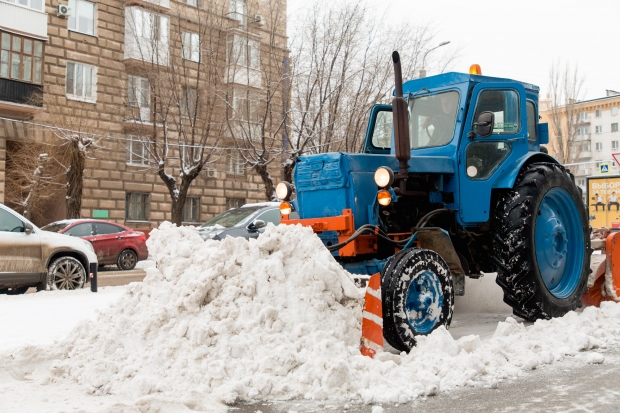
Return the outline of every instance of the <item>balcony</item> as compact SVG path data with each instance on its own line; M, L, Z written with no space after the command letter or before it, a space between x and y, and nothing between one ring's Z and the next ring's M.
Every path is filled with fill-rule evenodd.
M33 113L42 109L43 103L39 96L43 93L43 86L21 82L4 78L0 78L0 109L9 110L17 112L22 112Z
M580 151L578 155L578 160L589 159L592 157L592 152L590 151Z
M47 28L48 16L46 13L26 7L1 1L0 2L0 27L15 31L25 35L47 40Z
M574 142L578 142L589 141L591 140L591 134L586 134L582 135L577 135L574 140Z

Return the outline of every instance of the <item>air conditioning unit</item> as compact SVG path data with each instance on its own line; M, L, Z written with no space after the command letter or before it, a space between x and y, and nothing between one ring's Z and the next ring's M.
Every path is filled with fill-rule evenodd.
M210 168L206 168L205 173L208 178L217 178L217 170L215 169Z
M70 9L67 5L63 5L59 4L57 10L57 16L60 17L66 17L70 16Z
M260 26L264 26L266 24L266 20L264 16L262 15L255 15L254 21Z

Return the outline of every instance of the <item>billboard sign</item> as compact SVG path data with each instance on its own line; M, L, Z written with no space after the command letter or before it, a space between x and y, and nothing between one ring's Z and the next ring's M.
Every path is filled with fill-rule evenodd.
M620 176L616 175L599 176L587 177L587 194L589 222L592 228L600 228L604 227L620 229Z

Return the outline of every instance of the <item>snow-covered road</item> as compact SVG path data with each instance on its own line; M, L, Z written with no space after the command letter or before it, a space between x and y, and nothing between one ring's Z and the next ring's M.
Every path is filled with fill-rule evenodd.
M310 230L269 227L258 240L228 239L221 242L202 242L192 230L163 227L152 235L149 247L159 267L147 269L146 281L123 287L102 288L96 295L86 290L74 292L45 292L16 297L0 297L0 313L11 322L4 323L0 340L0 396L2 412L136 412L227 411L222 401L309 399L372 404L409 403L421 397L465 387L495 387L502 381L522 376L534 368L570 359L581 365L606 362L599 350L620 346L620 305L609 303L558 319L523 324L511 317L492 276L467 281L465 297L457 297L451 330L439 329L429 336L420 338L418 346L407 355L384 353L373 360L359 355L361 294Z

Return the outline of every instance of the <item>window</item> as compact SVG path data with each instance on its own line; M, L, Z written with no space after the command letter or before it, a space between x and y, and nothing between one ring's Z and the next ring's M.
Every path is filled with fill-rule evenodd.
M255 123L259 121L259 117L258 108L259 100L256 92L248 89L238 88L233 89L233 106L232 104L233 113L232 117L237 120L255 122Z
M118 233L125 232L125 229L121 227L112 224L96 222L94 224L96 232L94 233L97 235L103 235L114 234Z
M197 7L197 0L184 0L186 4L190 6Z
M490 111L494 113L494 123L493 134L515 134L520 130L519 97L515 91L509 90L485 90L480 93L477 104L474 119L477 120L480 113L484 111Z
M143 221L148 220L149 206L149 194L145 193L126 193L126 219L131 220L141 220Z
M183 215L183 222L199 222L199 215L200 197L187 197L185 201Z
M196 33L182 32L182 55L183 59L190 60L194 62L199 62L200 56L200 44L199 35Z
M534 103L530 101L526 101L526 110L528 126L528 139L530 142L534 142L537 140L536 119L536 109Z
M92 102L96 101L96 68L89 65L69 61L67 64L66 75L67 73L66 84L66 91L67 97L78 100L83 100Z
M583 186L581 187L585 186L585 179L577 179L577 185L579 186Z
M577 129L577 135L580 136L584 136L589 134L589 128L585 127L582 127Z
M167 42L167 18L136 7L134 10L134 24L135 36L150 40Z
M226 201L226 208L227 210L233 208L239 208L245 204L245 199L237 198L227 198Z
M3 232L20 232L20 233L25 231L24 227L24 223L18 218L11 213L0 208L0 231Z
M603 147L603 143L599 142L598 141L595 145L596 152L597 151L601 151Z
M131 117L136 120L144 122L150 122L151 117L150 102L150 86L147 79L130 75L128 77L128 105L133 108L137 108L137 110L132 110Z
M614 116L618 115L618 108L619 107L615 106L611 108L611 115Z
M242 157L238 152L232 152L229 158L228 173L235 175L240 175L244 174L244 169L245 163Z
M65 230L64 234L77 237L83 237L92 236L93 234L92 224L90 223L81 223L83 224L78 224L70 228L66 231Z
M618 130L618 123L612 123L611 126L611 132L617 132Z
M193 88L183 88L181 93L180 110L182 116L191 117L193 118L196 114L198 101L198 94L197 89Z
M581 150L584 151L590 151L591 149L591 147L590 142L584 142L581 146Z
M417 97L409 100L409 109L410 113L409 128L411 148L429 147L440 146L448 144L453 138L460 97L458 92L454 91L449 91L436 94Z
M8 78L31 83L41 84L42 80L43 56L43 42L25 37L15 35L4 32L1 32L0 59L0 77Z
M598 134L602 133L602 126L598 125L600 126L595 126L595 133Z
M579 120L582 121L586 121L587 119L587 112L580 112L579 115Z
M44 6L45 2L42 0L3 0L9 3L12 3L27 7L35 10L44 12Z
M247 7L246 0L230 0L229 7L229 17L240 22L244 26L246 22L247 12Z
M68 29L74 31L90 35L94 35L94 29L95 7L94 3L82 0L69 0L69 8L71 12L68 21Z
M596 110L595 111L595 116L596 118L600 118L602 115L602 110L598 109Z
M252 68L253 69L260 69L260 42L249 38L238 35L230 35L227 39L227 60L228 64Z
M150 160L150 155L148 149L149 143L137 137L133 137L129 136L128 141L126 156L126 162L127 164L144 166L149 164Z
M612 144L612 149L618 149L619 147L619 141L617 140L615 140L611 142Z

